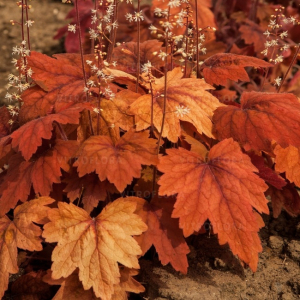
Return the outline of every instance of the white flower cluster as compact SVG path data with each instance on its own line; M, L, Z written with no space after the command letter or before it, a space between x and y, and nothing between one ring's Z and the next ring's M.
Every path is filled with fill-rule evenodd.
M292 24L294 25L300 23L293 17L288 18L283 15L282 11L284 7L279 8L275 9L276 14L272 15L268 27L270 28L263 33L266 36L267 40L264 45L265 49L261 52L264 56L268 56L269 53L273 53L275 55L268 60L276 64L283 62L284 57L281 53L285 51L291 47L284 41L288 36L288 31L281 31L282 23L287 24Z

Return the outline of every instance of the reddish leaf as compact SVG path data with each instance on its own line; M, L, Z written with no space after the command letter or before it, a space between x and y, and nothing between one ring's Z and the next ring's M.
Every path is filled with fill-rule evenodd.
M23 104L20 110L19 115L19 120L21 124L23 124L29 121L38 117L44 116L51 112L52 108L54 104L57 99L56 97L49 97L48 93L38 86L34 86L26 90L22 93L22 98Z
M77 150L78 146L76 141L65 141L57 140L55 146L33 161L26 161L18 154L15 155L10 159L8 172L3 182L0 187L2 194L0 200L0 215L3 215L16 205L19 200L23 202L27 200L32 186L33 186L35 193L44 196L49 196L50 192L51 192L53 183L60 183L61 169L69 171L70 166L69 161L74 155Z
M48 92L45 96L40 99L37 99L38 103L35 105L42 105L40 101L45 101L50 103L57 102L69 102L73 103L86 101L86 94L83 90L85 85L81 61L81 56L78 54L60 54L54 55L55 59L38 52L32 52L28 59L28 66L33 70L32 78L44 91ZM88 78L92 75L89 67L85 62L85 67L86 77ZM83 60L94 60L94 55L86 55Z
M80 178L76 177L75 178L71 177L72 178L66 180L68 184L64 190L67 194L67 198L68 197L72 203L78 198L82 198L82 202L85 210L90 213L94 207L98 205L99 201L105 201L108 192L113 193L117 193L117 191L112 184L111 184L106 180L101 182L98 177L95 173L91 173Z
M137 42L127 42L129 43L122 44L114 49L113 54L113 60L118 61L118 69L124 71L128 73L136 73L137 57ZM140 44L140 64L142 65L150 61L153 66L158 69L163 65L163 62L159 56L152 54L162 49L162 43L157 40L149 40Z
M1 107L0 108L0 138L1 138L10 134L10 127L11 127L8 122L11 118L11 116L7 107L3 106Z
M0 297L2 298L6 289L7 289L8 285L9 274L13 274L18 273L17 258L17 247L20 248L31 251L39 251L43 249L41 242L42 242L41 235L42 231L40 227L32 223L44 224L48 221L47 216L49 208L45 206L52 203L54 200L47 197L41 197L41 198L25 203L17 207L14 212L14 218L12 222L7 216L0 217L0 293Z
M213 88L200 79L181 79L182 75L181 68L176 68L167 74L167 95L165 121L162 136L167 138L171 141L175 143L181 135L180 120L192 123L197 129L199 133L203 133L212 138L212 124L210 119L214 110L218 107L223 105L206 90ZM152 98L150 94L140 96L131 106L130 111L136 115L136 127L138 131L148 128L151 124L151 110ZM164 94L164 77L158 79L152 84L154 92L153 107L153 122L156 129L160 132L161 130L164 102L164 97L160 95Z
M58 209L52 209L49 213L49 217L51 222L45 225L43 235L48 243L59 242L53 251L52 258L53 262L52 267L52 279L58 279L61 277L68 277L77 268L79 268L79 277L85 290L93 287L96 296L104 300L111 300L114 292L114 286L120 282L120 274L118 266L118 262L130 268L139 268L137 256L141 254L141 250L137 243L131 236L140 234L148 228L138 216L134 214L136 207L136 203L120 198L106 206L100 214L95 218L91 218L86 211L72 204L62 203L58 203Z
M131 182L134 177L137 178L141 175L142 164L147 165L156 164L157 160L156 151L156 140L148 138L149 134L148 132L137 133L132 130L126 133L115 143L107 136L93 136L91 137L83 143L78 153L78 159L73 165L78 167L79 176L82 177L84 175L95 171L98 175L101 182L107 179L116 186L116 187L121 193L125 188Z
M287 184L286 181L273 170L265 165L265 161L263 157L250 153L252 154L247 154L250 156L252 164L259 170L259 176L266 182L272 185L278 189L281 189Z
M105 119L105 127L118 127L123 129L127 131L134 127L134 116L128 112L128 107L142 95L136 93L129 90L124 90L116 94L114 101L103 99L101 101L101 109L104 109L101 113L101 118ZM101 126L101 130L102 128L104 126Z
M182 148L166 150L168 155L161 158L158 168L163 174L159 181L159 195L172 195L178 193L172 217L179 218L179 224L185 236L191 235L194 231L198 231L206 220L209 219L213 227L214 232L218 234L220 244L228 243L233 252L249 265L254 272L257 268L258 254L262 249L259 238L257 233L262 224L261 219L253 211L253 207L260 212L268 213L267 201L263 194L267 187L263 180L256 175L257 169L252 165L249 157L241 152L239 145L231 139L227 139L212 147L207 158Z
M270 196L271 198L273 210L273 214L274 218L277 218L280 214L282 209L283 209L289 214L294 217L300 214L300 197L298 192L293 184L288 184L281 190L279 190L272 187L270 187L266 193L266 194Z
M94 3L90 0L86 0L84 1L78 1L78 5L80 25L81 29L82 43L84 42L85 31L91 27L91 10L94 9ZM68 24L58 30L57 34L54 37L54 39L59 39L66 34L65 43L65 48L67 52L71 53L75 52L79 52L80 48L79 41L79 32L77 29L75 33L68 31ZM74 19L69 23L73 25L77 23L76 12L75 7L67 14L66 19Z
M178 220L171 218L174 203L174 199L170 198L160 197L155 198L149 203L141 198L133 197L127 197L128 201L133 201L137 203L137 208L136 212L148 226L148 230L140 236L135 238L141 247L144 255L153 244L157 252L160 260L163 265L170 263L176 271L179 271L185 274L187 273L188 263L186 255L190 252L188 246L183 237L182 231L179 227Z
M20 151L25 159L29 160L36 151L38 147L42 144L42 139L50 139L52 135L52 123L55 121L62 124L69 124L67 123L75 124L79 124L80 112L85 109L89 109L92 107L86 103L79 103L81 104L76 104L58 113L45 116L38 119L35 119L27 123L11 134L12 140L12 145L14 148L18 146L19 151Z
M235 81L241 80L242 81L250 81L249 77L247 73L243 67L250 66L258 68L263 68L272 67L273 65L269 63L254 57L245 56L227 53L220 53L209 57L211 58L206 59L202 65L204 77L209 84L213 84L226 86L228 78Z
M221 107L216 110L213 117L214 127L214 132L219 140L225 139L231 137L238 142L247 150L262 150L268 152L272 152L271 144L272 140L276 141L281 147L286 147L290 144L296 147L300 147L300 104L297 98L292 94L288 94L249 92L243 92L241 99L241 108L231 106Z
M249 20L245 20L246 24L240 26L239 31L242 33L241 36L245 41L246 44L254 44L255 52L259 53L265 49L266 36L263 34L265 30L261 27L255 23Z
M290 145L286 148L285 149L277 145L275 149L274 150L275 156L276 154L275 165L275 169L279 172L284 172L286 173L286 177L291 183L294 182L299 188L300 186L300 155L299 148L296 148Z

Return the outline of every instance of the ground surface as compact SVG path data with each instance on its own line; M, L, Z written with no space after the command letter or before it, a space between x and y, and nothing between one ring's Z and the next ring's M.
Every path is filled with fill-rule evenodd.
M284 213L277 219L265 216L266 227L260 233L264 249L259 261L258 271L254 274L248 269L244 269L226 246L219 246L215 236L204 235L198 236L188 241L192 251L189 256L190 267L187 276L180 275L169 266L163 267L154 258L154 261L143 259L141 263L142 271L139 278L146 288L146 293L140 296L132 296L133 299L161 300L165 299L174 300L262 300L291 300L300 299L300 219L292 218ZM32 2L31 18L36 21L31 31L31 37L32 49L49 55L63 51L61 43L52 38L58 28L65 24L64 16L71 6L64 5L57 1L38 0ZM14 0L0 0L0 38L1 42L0 69L0 103L4 100L8 75L11 71L12 47L20 44L20 29L17 25L11 26L10 19L20 20L20 11L17 7Z

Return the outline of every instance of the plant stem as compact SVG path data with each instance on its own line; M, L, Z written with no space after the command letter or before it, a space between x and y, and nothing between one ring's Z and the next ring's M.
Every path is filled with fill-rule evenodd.
M117 27L115 27L112 29L112 33L111 42L109 46L107 58L108 63L110 63L112 59L112 56L116 39L116 35ZM117 0L114 0L114 12L113 23L117 21L118 13L118 4Z
M137 28L138 32L137 49L137 57L136 74L136 94L138 91L139 82L140 70L140 18L137 18ZM140 12L140 0L138 0L138 7L137 9L139 14Z
M79 9L78 6L78 0L74 0L75 7L77 20L77 29L79 33L79 38L80 52L82 68L85 87L87 87L87 81L85 69L83 54L82 39L80 23ZM92 135L94 135L94 131L93 129L91 115L90 111L88 111L89 123L90 131ZM87 101L89 101L89 94L90 93L86 92Z
M299 44L292 60L290 64L288 69L285 74L282 81L281 82L281 83L278 88L277 91L279 93L282 86L293 65L294 64L296 59L297 59L298 54L300 50L300 44Z
M196 22L196 65L196 78L198 78L200 77L199 54L199 31L198 14L198 0L195 0L195 4Z

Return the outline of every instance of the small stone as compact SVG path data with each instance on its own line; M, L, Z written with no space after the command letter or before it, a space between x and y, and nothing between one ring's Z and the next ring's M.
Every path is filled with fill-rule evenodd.
M300 241L296 240L293 240L288 243L287 250L288 255L294 260L300 262Z
M278 236L270 236L269 239L269 244L270 248L280 250L281 252L284 242L282 238Z

